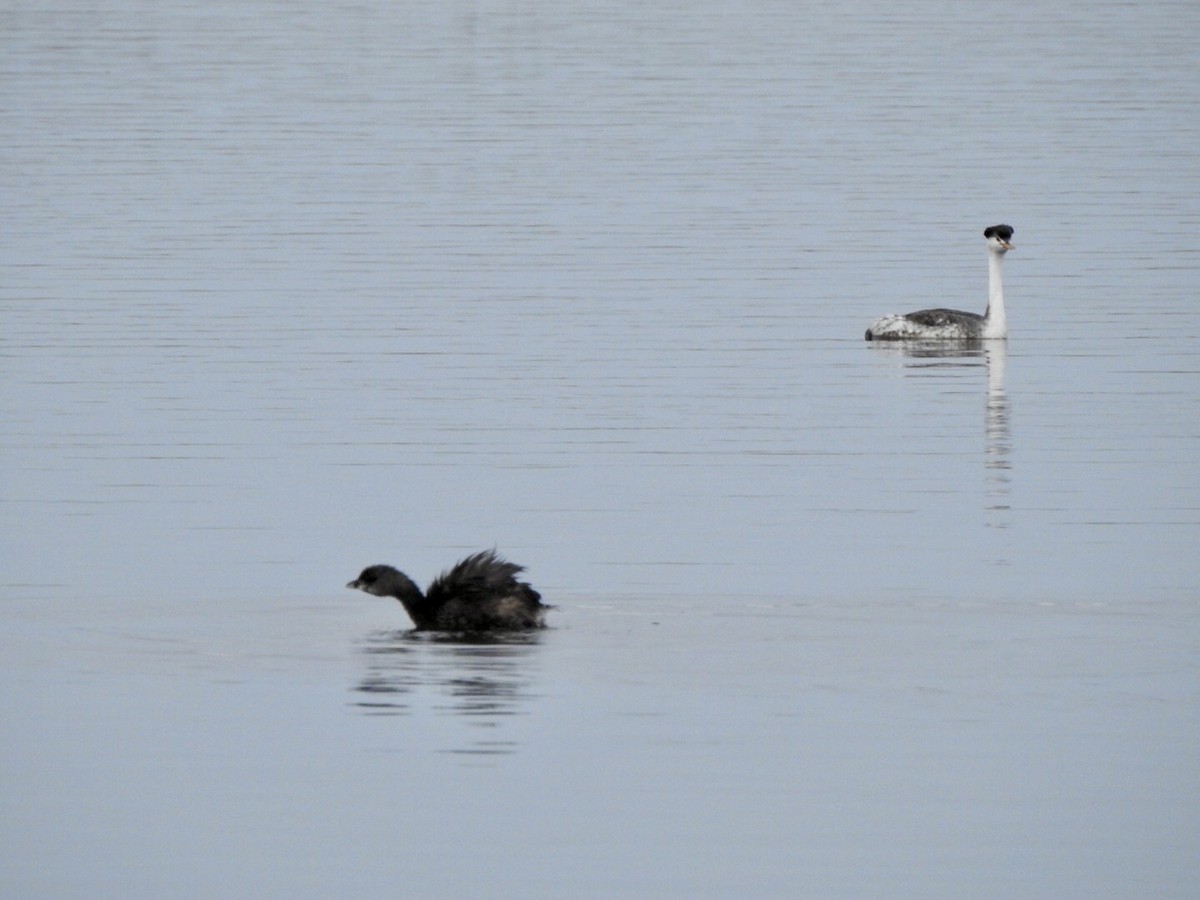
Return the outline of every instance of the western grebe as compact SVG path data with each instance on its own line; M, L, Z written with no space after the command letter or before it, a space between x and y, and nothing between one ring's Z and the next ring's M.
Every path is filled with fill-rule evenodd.
M551 607L540 602L540 594L527 583L519 582L516 577L524 567L504 560L490 549L467 557L434 580L424 595L407 575L388 565L370 566L346 586L377 596L391 596L401 602L418 630L434 630L454 632L476 632L543 628L545 611Z
M1010 241L1015 230L1007 225L996 225L984 229L989 257L989 284L988 305L983 316L974 313L942 308L922 310L902 315L889 315L875 321L865 332L865 340L903 340L914 339L939 340L1004 339L1008 335L1002 284L1002 266L1005 253L1015 247Z

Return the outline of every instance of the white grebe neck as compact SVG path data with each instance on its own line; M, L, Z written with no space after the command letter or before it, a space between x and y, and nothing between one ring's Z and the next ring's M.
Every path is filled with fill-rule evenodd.
M981 337L985 339L1002 339L1007 337L1007 324L1003 293L1002 273L1005 251L989 248L989 285L988 304L984 317L984 325Z

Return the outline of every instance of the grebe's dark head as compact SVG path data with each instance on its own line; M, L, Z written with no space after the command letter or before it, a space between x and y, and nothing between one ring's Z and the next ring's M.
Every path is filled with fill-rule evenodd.
M399 597L410 590L418 590L408 577L391 566L385 565L374 565L364 569L356 580L347 583L346 588L357 589L376 596L386 596Z
M988 244L988 248L994 252L1003 253L1016 247L1011 242L1014 230L1011 226L1002 224L988 227L983 232Z

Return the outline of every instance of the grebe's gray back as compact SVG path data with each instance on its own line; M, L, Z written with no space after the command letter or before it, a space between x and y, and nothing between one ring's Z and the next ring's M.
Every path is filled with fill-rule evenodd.
M1005 253L1015 247L1011 242L1014 231L1009 225L994 225L984 230L989 259L989 286L988 305L983 315L964 311L941 308L927 309L901 315L894 314L883 317L872 323L865 333L866 340L961 340L1002 339L1007 337L1007 325L1002 283L1002 264Z

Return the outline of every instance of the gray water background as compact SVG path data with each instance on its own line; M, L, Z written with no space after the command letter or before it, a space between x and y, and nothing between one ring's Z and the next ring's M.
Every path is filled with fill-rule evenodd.
M1200 880L1200 627L1200 380L1197 366L1200 206L1200 8L1192 3L703 3L9 3L0 15L0 188L5 216L0 258L3 792L0 891L11 896L614 896L1194 896ZM411 638L400 608L342 589L364 564L391 561L423 583L463 554L490 545L519 561L557 611L537 638L480 645ZM1017 229L1005 269L1011 336L1006 346L950 352L868 345L861 332L875 315L939 304L981 311L987 297L982 228L1003 221Z

